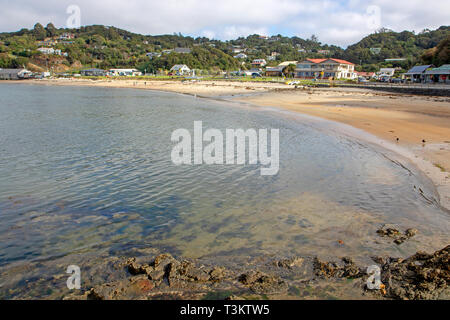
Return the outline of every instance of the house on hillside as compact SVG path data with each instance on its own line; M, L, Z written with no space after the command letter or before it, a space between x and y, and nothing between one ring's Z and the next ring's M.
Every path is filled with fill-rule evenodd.
M239 59L247 59L248 57L247 55L243 53L240 53L236 55L235 54L234 58Z
M329 55L330 54L330 50L318 50L318 53L324 55Z
M23 69L0 69L0 80L18 80L30 78L32 74L32 72L22 68Z
M40 52L44 54L51 55L49 54L54 54L55 52L54 48L53 48L39 47L41 48L36 49Z
M150 58L151 59L155 58L153 57L157 58L161 57L161 53L157 52L148 52L150 53L146 53L146 56Z
M410 80L414 83L418 83L425 82L426 74L425 74L427 70L434 68L434 65L423 65L419 66L415 66L409 70L404 74L406 78Z
M182 64L176 64L178 65L174 65L170 70L171 73L175 73L177 75L188 75L191 73L191 69L186 65Z
M61 40L70 40L75 38L75 34L69 33L62 33L64 34L60 35L58 39Z
M267 63L265 59L254 59L251 64L252 64L253 67L262 67L266 66Z
M86 69L81 71L80 74L83 76L105 76L107 75L107 71L102 69L94 68L90 68L92 69Z
M176 48L173 50L177 53L186 54L191 53L191 49L189 48L183 48L179 47L181 48Z
M234 47L230 50L232 50L232 53L240 53L245 51L245 49L240 47Z
M345 60L339 59L330 58L328 59L307 59L297 64L295 72L296 77L309 79L318 78L351 79L355 79L357 75L354 69L354 64Z

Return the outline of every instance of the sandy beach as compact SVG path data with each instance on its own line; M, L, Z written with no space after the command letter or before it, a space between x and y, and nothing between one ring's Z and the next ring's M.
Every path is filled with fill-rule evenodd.
M113 80L58 79L17 81L26 84L92 86L145 89L172 92L237 101L255 106L279 108L341 123L360 129L378 138L370 141L396 152L410 161L428 176L434 184L440 196L441 205L450 210L450 98L442 97L420 96L382 92L363 89L337 88L294 88L284 83L246 82L234 81L205 81Z

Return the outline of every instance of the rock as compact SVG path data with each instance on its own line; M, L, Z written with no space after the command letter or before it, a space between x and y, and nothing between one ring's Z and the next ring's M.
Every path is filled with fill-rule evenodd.
M303 263L304 259L303 258L295 257L294 258L284 259L274 261L274 265L281 268L291 269L295 267L300 267Z
M414 237L418 232L418 230L413 228L410 228L405 231L405 236L407 236L409 238Z
M436 299L445 291L448 295L448 286L450 279L450 245L430 255L422 252L418 252L409 258L404 260L398 259L389 259L382 267L382 281L386 286L387 296L396 299Z
M376 231L380 236L384 237L388 237L394 239L393 242L398 245L402 244L403 243L407 240L414 236L418 233L418 229L411 228L407 229L403 234L398 230L394 228L385 228L383 227Z
M357 278L361 277L364 273L360 268L356 266L352 258L348 257L344 257L341 259L344 265L333 262L324 262L316 257L314 264L314 271L316 276L323 278L330 278L334 277L341 278Z
M226 269L221 267L220 267L216 267L212 269L209 274L210 276L210 280L213 281L219 281L225 278L226 274L225 275Z
M259 271L250 271L250 272L242 274L238 279L241 283L247 286L252 291L259 294L270 293L276 293L287 290L288 287L286 283L277 277L268 275L263 273Z

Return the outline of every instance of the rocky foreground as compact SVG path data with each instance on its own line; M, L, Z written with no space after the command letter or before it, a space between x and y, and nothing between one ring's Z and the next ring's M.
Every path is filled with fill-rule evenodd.
M64 299L98 299L102 300L117 299L329 299L355 297L355 292L359 292L362 299L450 299L450 294L448 286L450 278L450 245L432 254L419 252L406 259L386 257L373 257L374 262L381 267L381 285L379 290L370 290L367 286L368 275L365 268L356 265L351 258L346 257L337 262L323 261L317 258L304 258L300 257L262 262L259 268L244 265L242 269L217 266L206 266L194 260L179 260L168 254L159 254L148 262L139 258L124 259L119 264L119 272L126 272L126 278L94 287L80 295L68 295Z

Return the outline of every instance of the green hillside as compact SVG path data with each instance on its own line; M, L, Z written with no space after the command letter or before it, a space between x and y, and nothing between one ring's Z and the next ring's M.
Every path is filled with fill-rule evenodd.
M345 50L339 47L323 44L314 36L309 39L277 35L268 38L254 35L230 41L221 41L200 37L195 38L178 34L153 36L136 34L119 28L96 25L82 27L78 29L56 29L52 23L44 27L38 23L31 30L25 29L9 33L0 33L0 68L15 68L24 66L36 71L51 70L58 72L75 72L87 67L108 68L137 68L143 71L152 72L169 69L175 64L186 64L191 68L215 72L222 70L250 69L252 59L261 58L268 60L268 65L276 65L282 61L331 57L345 59L361 65L356 68L372 71L382 66L400 66L405 69L417 63L430 62L437 64L449 63L448 47L450 31L450 27L444 26L434 31L426 30L418 34L407 31L398 33L387 30L382 30L363 39ZM46 54L38 51L39 46L58 50L59 54ZM234 59L239 49L247 55L247 59ZM189 48L190 53L176 53L173 48ZM66 33L75 35L73 39L59 39ZM404 61L386 62L385 59L404 58ZM149 57L146 53L155 53L155 57Z

